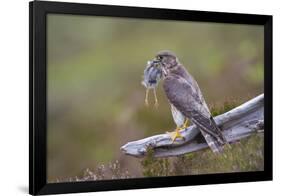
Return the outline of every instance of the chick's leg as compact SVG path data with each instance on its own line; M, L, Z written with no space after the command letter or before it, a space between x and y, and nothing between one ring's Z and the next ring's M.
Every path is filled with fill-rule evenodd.
M156 90L157 89L153 88L154 98L154 102L155 100L154 106L157 108L159 105L157 97Z
M149 105L148 101L149 89L147 87L145 95L145 105L148 106Z

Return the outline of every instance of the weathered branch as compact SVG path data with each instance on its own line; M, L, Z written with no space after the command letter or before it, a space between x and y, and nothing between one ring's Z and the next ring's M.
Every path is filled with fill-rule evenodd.
M134 156L139 157L145 156L148 148L152 148L154 151L154 156L159 157L175 156L201 150L209 146L205 142L196 126L193 125L179 132L183 135L186 140L178 139L173 143L169 135L167 134L162 134L153 136L139 140L130 142L121 147L121 149L125 154ZM249 101L229 111L214 118L217 124L221 129L224 135L228 142L233 142L249 136L254 133L259 132L257 131L263 132L264 118L264 95L262 94Z

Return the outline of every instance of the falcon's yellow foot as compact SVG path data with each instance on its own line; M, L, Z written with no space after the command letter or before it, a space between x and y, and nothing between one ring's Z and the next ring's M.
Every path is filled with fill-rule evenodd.
M181 129L184 129L190 126L189 120L187 119L186 119L183 126L182 125Z
M167 132L167 134L169 134L173 142L177 139L175 138L180 138L184 140L185 138L181 135L179 131L180 129L182 129L177 127L175 131L171 132Z

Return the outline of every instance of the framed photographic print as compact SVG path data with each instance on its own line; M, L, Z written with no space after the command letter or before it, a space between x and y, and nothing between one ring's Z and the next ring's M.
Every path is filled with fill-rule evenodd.
M30 15L30 138L30 169L29 194L49 194L180 186L272 180L272 16L264 15L241 14L149 8L34 1L29 3Z

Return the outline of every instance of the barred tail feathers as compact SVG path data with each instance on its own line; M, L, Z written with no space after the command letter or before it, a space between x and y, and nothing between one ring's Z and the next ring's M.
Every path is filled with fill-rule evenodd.
M207 118L197 113L196 115L193 115L193 119L192 120L194 124L198 127L205 139L208 145L212 150L215 153L219 153L223 151L223 146L226 142L226 141L218 126L216 124L213 118Z
M207 133L203 131L201 131L201 132L205 139L208 145L214 153L219 153L223 152L223 145L218 142L214 137Z
M216 127L216 131L219 135L221 140L222 140L224 144L227 144L228 143L227 140L223 134L221 130L217 125L213 117L211 115L210 119L215 126Z

